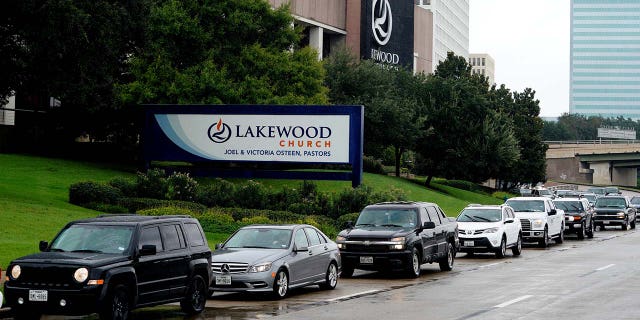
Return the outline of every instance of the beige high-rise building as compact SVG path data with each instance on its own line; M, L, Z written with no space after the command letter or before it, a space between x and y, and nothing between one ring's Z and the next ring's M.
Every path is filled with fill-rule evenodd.
M469 56L469 62L472 67L472 74L480 74L484 76L488 77L488 81L490 85L495 84L495 62L493 58L489 54L471 53Z

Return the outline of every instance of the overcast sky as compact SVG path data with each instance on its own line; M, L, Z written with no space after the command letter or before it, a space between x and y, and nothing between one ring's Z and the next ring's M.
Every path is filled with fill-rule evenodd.
M541 117L558 116L569 111L569 43L570 5L569 0L470 0L470 53L488 53L495 61L495 81L498 85L503 84L513 91L521 91L525 88L529 87L536 91L536 98L540 101Z

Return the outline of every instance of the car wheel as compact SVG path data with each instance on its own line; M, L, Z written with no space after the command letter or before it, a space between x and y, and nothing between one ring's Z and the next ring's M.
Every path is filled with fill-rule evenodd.
M629 230L629 221L627 220L625 220L623 226L622 224L621 228L623 231Z
M594 236L595 230L595 226L593 222L593 220L590 225L590 227L586 234L588 238L593 238Z
M321 284L320 285L321 288L327 290L332 290L336 288L338 280L338 269L335 263L331 262L327 270L325 278L325 282Z
M280 269L277 273L275 280L274 279L273 292L274 296L279 299L283 298L287 295L289 286L289 282L287 273L282 269Z
M343 263L340 275L342 277L349 278L353 276L354 271L354 267Z
M503 237L501 241L500 247L495 251L496 258L504 258L506 254L506 239Z
M546 225L544 230L543 237L543 238L539 240L539 247L544 248L548 247L549 243L548 234L548 230Z
M184 312L191 315L201 313L205 308L207 298L208 290L207 286L203 278L199 275L195 275L191 281L191 283L188 289L186 297L180 302L180 306Z
M636 221L634 218L630 223L630 225L631 229L635 229L636 227Z
M454 249L451 243L447 242L447 256L439 261L439 266L441 271L451 271L453 268L455 258Z
M580 230L577 231L577 238L580 240L584 240L586 231L585 228L586 230L584 223L582 223L581 226Z
M562 226L561 229L560 233L556 239L555 240L556 243L558 244L562 244L564 241L564 226Z
M126 286L122 284L117 285L112 289L107 298L106 303L103 308L99 315L100 319L107 320L107 319L120 320L125 320L129 318L130 308L130 301L129 292Z
M518 235L518 239L516 244L513 248L512 246L512 252L514 256L518 256L521 254L522 250L522 236L520 235Z
M418 250L415 246L412 250L412 253L411 258L407 267L407 275L413 278L416 278L420 276L420 255Z

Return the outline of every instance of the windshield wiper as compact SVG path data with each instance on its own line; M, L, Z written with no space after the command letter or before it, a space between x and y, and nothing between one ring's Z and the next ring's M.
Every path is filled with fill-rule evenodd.
M52 252L66 252L65 250L57 248L50 248L49 251Z
M77 250L73 250L69 252L73 252L90 253L103 253L102 251L93 249L79 249Z
M402 225L392 224L383 224L380 226L385 227L403 227Z
M273 249L272 247L260 246L242 246L242 248L254 248L269 249Z
M491 220L484 217L474 215L473 217L479 219L489 222L491 222Z
M367 223L360 223L358 224L354 225L356 226L375 226L375 224Z

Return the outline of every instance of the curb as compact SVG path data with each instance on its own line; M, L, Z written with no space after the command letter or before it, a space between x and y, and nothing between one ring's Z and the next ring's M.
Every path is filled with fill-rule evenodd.
M5 308L0 308L0 319L8 318L12 318L11 309L7 307Z

